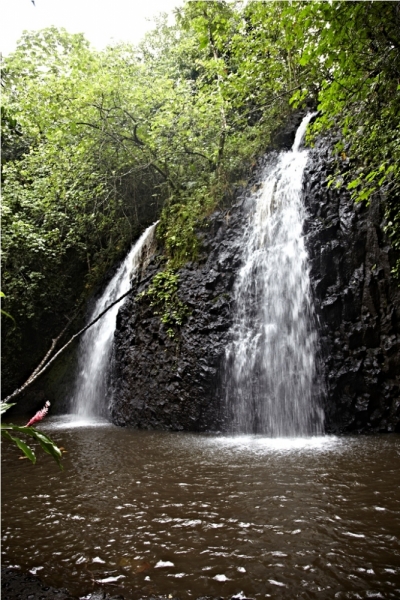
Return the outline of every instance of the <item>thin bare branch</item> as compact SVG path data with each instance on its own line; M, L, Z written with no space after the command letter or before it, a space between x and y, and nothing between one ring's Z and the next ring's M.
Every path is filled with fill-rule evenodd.
M3 402L7 403L18 396L24 391L45 372L47 371L50 366L72 343L75 340L79 337L98 321L114 306L129 294L133 290L133 286L129 290L112 303L93 320L87 325L71 337L67 343L49 360L45 363L46 359L54 349L53 344L50 350L42 361L25 383L4 399ZM66 327L63 331L53 343L57 341L65 331Z

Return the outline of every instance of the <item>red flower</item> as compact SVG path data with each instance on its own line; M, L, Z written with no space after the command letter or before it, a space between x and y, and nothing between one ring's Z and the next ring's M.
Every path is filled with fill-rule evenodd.
M49 409L50 403L49 401L46 401L45 406L34 415L29 421L26 426L27 427L31 426L32 425L37 422L41 421L46 415L47 414Z

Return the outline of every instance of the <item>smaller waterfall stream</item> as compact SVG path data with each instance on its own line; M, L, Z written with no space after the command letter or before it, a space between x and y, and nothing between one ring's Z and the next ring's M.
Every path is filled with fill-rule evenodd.
M80 344L78 363L78 372L71 404L72 412L80 417L89 417L100 416L105 412L109 370L117 314L121 304L117 302L99 321L89 328L82 338ZM157 223L148 227L133 246L98 300L88 318L89 322L93 320L113 302L130 289L131 281L140 266L144 253L150 253Z
M305 213L302 201L302 179L308 152L300 146L312 115L306 115L298 129L292 150L279 155L274 165L266 169L262 189L253 199L254 209L250 215L244 241L243 263L235 289L235 316L232 341L227 350L227 404L231 418L233 431L245 433L264 433L273 437L310 435L324 432L322 411L314 404L314 387L316 372L316 335L310 286L308 259L302 232Z

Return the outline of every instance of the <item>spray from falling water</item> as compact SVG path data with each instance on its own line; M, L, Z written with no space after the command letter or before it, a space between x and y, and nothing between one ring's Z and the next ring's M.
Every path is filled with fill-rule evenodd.
M302 233L305 211L302 201L302 180L308 152L300 147L307 126L313 114L304 118L299 128L291 151L281 153L273 166L266 168L262 190L252 198L254 205L245 234L243 261L234 292L235 314L231 341L226 354L226 399L233 432L266 434L272 437L314 435L323 433L323 411L315 404L316 360L317 340L310 286L308 258Z
M78 363L78 372L71 404L72 412L82 418L101 416L105 413L109 371L116 320L121 303L116 303L98 322L88 329L82 338L80 343ZM147 229L133 246L102 294L89 317L89 322L94 319L113 302L130 289L132 279L141 265L144 257L152 252L156 222Z

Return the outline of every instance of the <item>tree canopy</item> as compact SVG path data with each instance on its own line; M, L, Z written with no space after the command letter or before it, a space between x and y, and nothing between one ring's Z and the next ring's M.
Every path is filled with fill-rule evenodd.
M85 300L110 266L120 258L145 226L160 217L158 236L164 248L169 276L158 280L175 281L175 269L198 254L197 226L221 203L229 201L234 184L244 179L255 158L269 146L274 135L293 109L312 104L319 110L312 136L334 128L342 137L336 149L339 172L332 183L349 186L356 200L368 202L374 193L384 194L387 217L387 229L394 246L400 249L399 184L400 144L399 127L400 55L400 2L234 2L198 0L177 9L175 25L169 25L165 16L160 16L155 28L140 45L118 44L101 51L93 50L83 36L52 28L23 34L14 53L4 60L2 110L3 254L3 288L6 310L15 320L4 327L5 387L16 385L25 375L16 370L15 360L25 348L27 371L47 345L55 327L62 329L64 320Z

